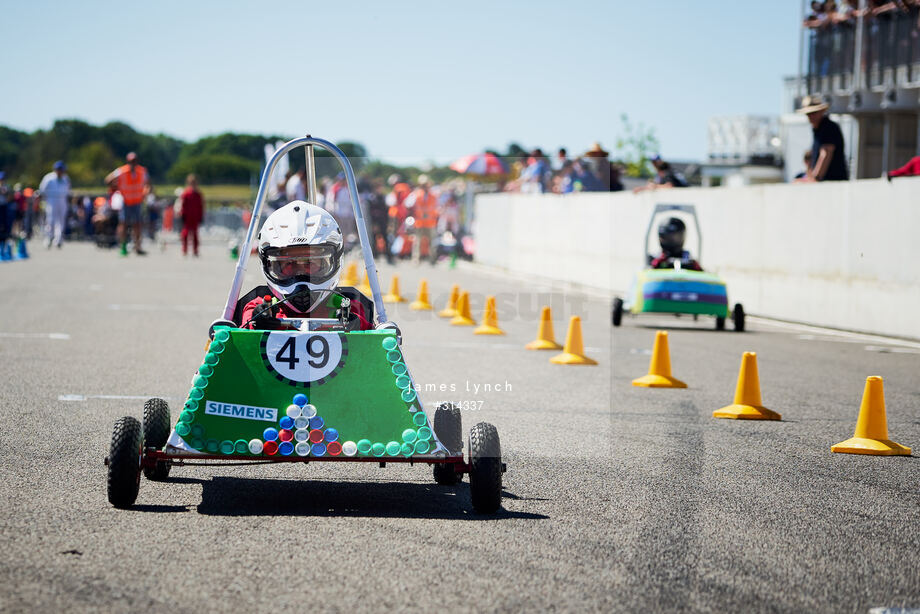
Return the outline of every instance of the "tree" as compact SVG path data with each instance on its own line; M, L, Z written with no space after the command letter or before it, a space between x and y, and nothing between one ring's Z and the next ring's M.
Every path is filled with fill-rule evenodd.
M626 113L620 115L621 123L621 133L616 142L617 158L626 166L626 175L632 177L648 177L651 173L649 162L652 154L659 150L660 146L653 128L647 127L642 123L632 124Z

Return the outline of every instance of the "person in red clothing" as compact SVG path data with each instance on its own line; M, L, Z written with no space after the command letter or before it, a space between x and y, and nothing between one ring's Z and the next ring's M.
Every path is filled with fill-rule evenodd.
M256 329L275 329L284 327L283 319L336 319L345 323L346 330L372 330L372 308L366 298L353 288L337 287L344 251L344 240L337 222L330 213L314 205L295 200L272 213L265 221L258 237L258 250L267 284L255 288L239 300L233 324L241 328Z
M197 177L193 174L189 174L186 181L186 187L180 196L180 211L183 224L181 233L182 249L183 256L188 254L188 239L191 234L194 257L199 257L199 240L198 229L204 218L204 199L197 185Z
M903 177L916 176L920 175L920 156L914 157L903 166L897 169L888 172L887 177L889 181L894 177Z

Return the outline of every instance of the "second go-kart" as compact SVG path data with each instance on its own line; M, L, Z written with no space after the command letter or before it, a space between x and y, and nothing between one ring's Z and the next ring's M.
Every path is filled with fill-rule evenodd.
M403 355L401 333L387 318L352 168L343 152L330 142L308 136L292 140L279 148L266 166L222 318L211 325L209 345L175 422L165 401L151 398L144 406L143 422L127 415L116 422L106 463L108 498L115 507L128 508L136 502L142 472L148 479L167 480L172 466L221 463L332 462L431 464L436 483L452 486L468 475L471 504L476 513L495 513L501 506L503 471L499 434L493 425L479 422L470 430L465 457L460 409L444 403L428 416ZM309 197L315 203L314 147L324 148L338 160L345 173L373 297L366 297L353 288L337 287L332 298L343 317L284 319L272 330L234 328L247 295L241 298L241 285L267 191L267 183L279 159L301 145L306 149ZM349 304L359 303L364 314L377 324L358 331L348 325Z
M684 213L692 219L697 240L696 256L700 258L702 242L695 206L686 204L657 204L654 209L646 233L643 257L646 267L638 273L625 300L619 297L614 298L612 306L612 325L620 326L624 312L634 315L645 313L669 313L677 315L688 314L696 319L701 315L714 316L716 330L724 330L726 319L731 318L734 330L740 333L745 328L745 314L742 304L736 303L730 311L725 283L717 275L703 271L697 260L692 259L689 253L683 249L686 227L681 217L672 217L658 227L659 242L663 251L657 256L647 253L656 219L663 215Z

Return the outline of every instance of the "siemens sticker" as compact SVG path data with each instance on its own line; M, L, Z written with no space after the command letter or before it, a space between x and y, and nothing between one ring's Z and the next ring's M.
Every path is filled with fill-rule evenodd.
M257 407L212 401L206 401L205 413L209 415L214 415L235 418L273 422L277 422L277 408L271 408Z

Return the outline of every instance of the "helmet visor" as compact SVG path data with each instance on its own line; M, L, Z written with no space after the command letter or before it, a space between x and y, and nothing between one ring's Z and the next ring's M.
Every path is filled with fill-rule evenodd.
M267 250L263 257L263 266L266 276L272 280L282 285L289 285L295 282L305 282L314 284L323 283L338 273L341 254L340 250L330 245L303 245Z

